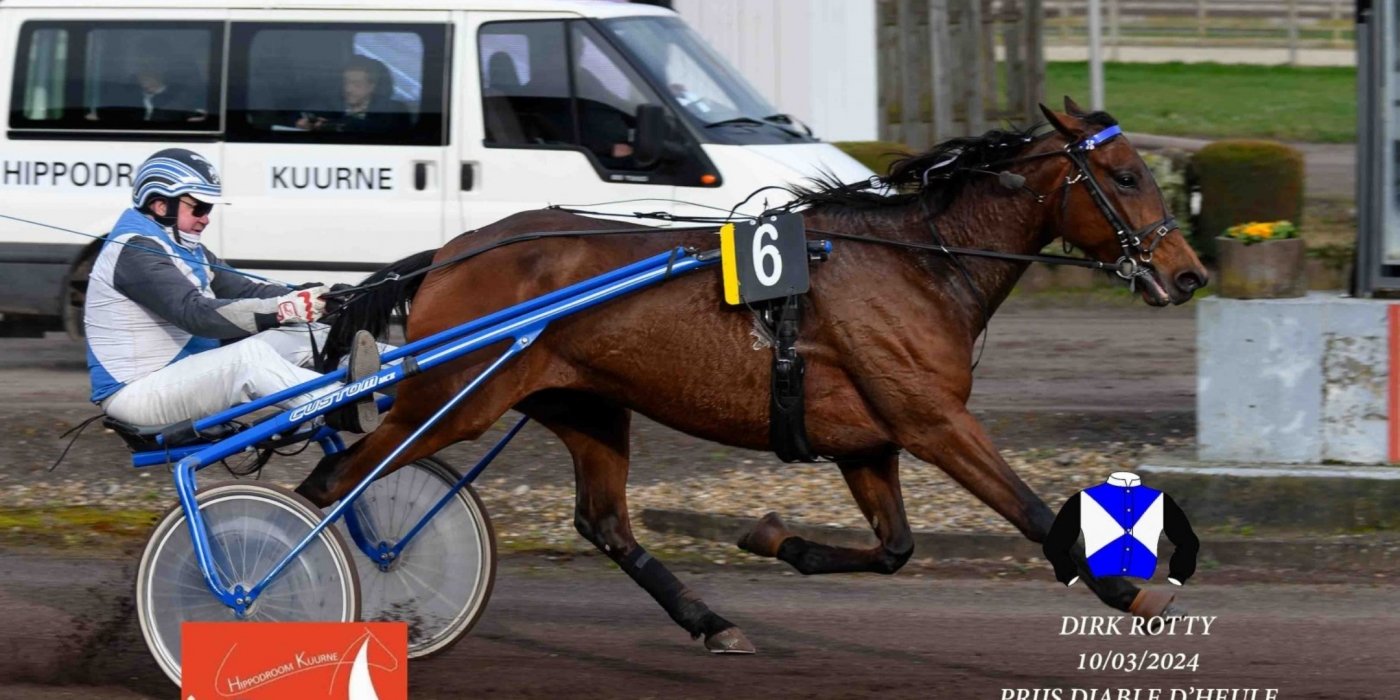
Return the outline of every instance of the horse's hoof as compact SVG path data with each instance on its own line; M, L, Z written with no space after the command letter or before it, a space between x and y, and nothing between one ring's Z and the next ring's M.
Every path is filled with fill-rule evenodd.
M1160 616L1169 617L1179 616L1181 608L1173 605L1175 598L1174 594L1161 591L1142 589L1138 593L1129 607L1129 612L1138 617L1149 618Z
M717 633L707 636L704 643L707 650L715 654L754 654L757 650L747 639L738 627L731 627Z
M1188 612L1185 607L1177 603L1173 602L1168 604L1161 614L1165 618L1182 618L1187 616Z
M770 512L761 518L750 532L741 537L737 544L741 549L760 556L771 557L776 557L780 546L783 541L792 535L775 512Z

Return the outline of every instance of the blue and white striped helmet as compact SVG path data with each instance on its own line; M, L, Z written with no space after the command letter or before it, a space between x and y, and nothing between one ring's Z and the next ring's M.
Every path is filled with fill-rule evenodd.
M159 151L148 158L137 171L133 185L133 205L139 209L154 196L177 197L188 194L198 201L214 204L223 203L220 177L212 164L202 156L188 149L172 148Z

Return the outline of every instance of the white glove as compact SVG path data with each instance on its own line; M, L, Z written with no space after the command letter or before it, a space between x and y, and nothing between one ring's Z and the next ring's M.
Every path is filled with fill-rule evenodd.
M330 291L328 287L323 285L306 289L298 290L276 298L277 306L276 316L279 324L298 323L312 323L325 314L326 303L322 296Z

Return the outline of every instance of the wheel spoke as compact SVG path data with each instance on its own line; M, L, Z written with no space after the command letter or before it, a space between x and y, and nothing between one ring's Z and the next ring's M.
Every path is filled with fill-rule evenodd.
M409 653L412 658L444 647L469 629L482 610L489 591L492 549L487 521L470 491L459 492L417 533L394 567L386 572L379 571L375 561L360 569L364 619L413 620ZM413 462L369 486L355 506L370 542L398 542L456 482L459 476L431 461Z
M229 585L257 583L322 516L310 503L284 489L257 484L234 484L211 487L196 496L207 526L213 564L221 579ZM162 670L178 684L180 671L180 622L185 621L235 619L230 609L206 588L181 511L176 509L164 518L146 548L138 574L137 612L143 635ZM250 619L271 621L312 620L341 621L351 619L359 588L342 541L329 530L309 544L259 597Z

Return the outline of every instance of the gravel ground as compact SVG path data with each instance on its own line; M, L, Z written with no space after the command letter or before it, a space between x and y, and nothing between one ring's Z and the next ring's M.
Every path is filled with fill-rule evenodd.
M1135 467L1146 452L1190 450L1194 436L1194 310L1189 307L1157 310L1091 295L1014 299L995 319L971 403L998 441L1008 462L1051 506L1112 471ZM43 339L0 339L0 424L10 428L0 434L0 512L82 505L159 512L174 502L168 471L160 467L133 473L122 443L96 425L77 443L63 465L51 472L45 470L61 448L57 435L90 414L81 346L56 335ZM771 456L702 442L639 417L635 422L629 504L634 515L645 508L685 509L757 517L773 509L794 522L866 527L834 464L784 465ZM572 529L573 488L569 456L549 431L531 425L477 483L505 549L591 550ZM901 470L907 510L915 528L946 531L1015 532L1009 525L931 465L906 457ZM739 550L646 531L638 526L638 538L657 550L692 550L710 559L746 558ZM274 459L262 478L293 487L316 461L309 454ZM462 469L469 467L491 442L450 447L442 456ZM10 538L34 535L32 524L10 525ZM228 478L219 467L201 473L202 484ZM495 432L511 425L507 416Z

